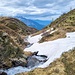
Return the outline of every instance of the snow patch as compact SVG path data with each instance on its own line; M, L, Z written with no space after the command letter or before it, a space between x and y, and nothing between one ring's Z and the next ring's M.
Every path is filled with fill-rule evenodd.
M40 35L32 36L32 37L30 36L32 35L28 36L27 41L30 43L36 43L43 37L41 35L43 34L38 34Z
M55 28L51 28L51 32L53 29Z
M51 29L47 30L45 31L47 32L51 31L49 30Z
M45 32L35 36L30 36L32 35L26 36L27 37L23 40L26 42L30 42L28 43L33 44L39 42L43 36L42 35L47 32L50 32L50 35L51 34L57 31L58 30L51 31L51 33L50 30L49 30L45 31Z
M41 66L38 66L42 68L47 67L50 63L53 62L56 58L59 58L63 52L69 51L71 49L75 47L75 32L68 33L66 34L67 37L65 38L58 39L53 41L45 42L44 43L35 43L30 47L25 49L24 51L31 51L32 52L40 51L38 52L38 55L46 55L48 57L48 61L47 61L43 64ZM69 37L69 38L68 38ZM36 39L36 38L35 39Z
M55 31L51 31L50 34L51 34L57 31L58 30L53 30Z

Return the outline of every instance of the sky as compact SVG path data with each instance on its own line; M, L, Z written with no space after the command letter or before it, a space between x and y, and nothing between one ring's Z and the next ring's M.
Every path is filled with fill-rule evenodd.
M60 15L69 11L71 10L69 9L74 9L75 7L75 0L0 0L0 16L21 16L29 19L33 19L46 20L50 20L58 18Z

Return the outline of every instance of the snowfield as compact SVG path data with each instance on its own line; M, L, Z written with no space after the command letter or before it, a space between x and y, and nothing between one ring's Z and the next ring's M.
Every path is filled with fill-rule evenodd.
M62 38L52 41L51 41L40 43L35 42L33 45L28 48L27 48L23 51L29 51L34 52L39 51L38 54L39 55L46 55L48 57L48 61L47 61L43 64L40 66L38 66L42 68L46 67L57 58L59 58L63 52L69 51L71 49L75 47L75 32L71 32L66 34L66 38ZM38 38L38 36L36 36L35 40L34 37L31 41L30 39L30 42L34 41L32 42L36 41L36 38Z
M33 45L25 49L24 51L29 51L34 52L39 51L38 54L39 55L46 55L48 58L48 60L43 64L38 65L40 66L36 66L34 67L29 69L29 68L22 67L20 66L8 69L9 70L5 70L5 72L9 75L14 75L18 73L30 71L38 67L45 68L46 67L57 58L59 58L63 52L69 51L71 49L75 47L75 32L70 32L72 33L67 33L66 36L66 38L63 38L52 41L45 42L41 43L38 43L39 39L43 36L40 35L42 34L38 35L31 37L30 37L26 40L29 41L31 43L35 43ZM41 59L39 56L38 59Z

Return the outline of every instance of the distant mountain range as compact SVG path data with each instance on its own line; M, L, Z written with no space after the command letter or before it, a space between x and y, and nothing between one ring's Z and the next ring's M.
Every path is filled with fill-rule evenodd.
M44 26L46 26L52 22L51 20L33 20L36 22Z
M21 16L15 16L15 18L17 18L26 24L27 26L35 28L39 30L43 29L45 27L49 24L51 23L51 21L45 20L35 20L27 19Z

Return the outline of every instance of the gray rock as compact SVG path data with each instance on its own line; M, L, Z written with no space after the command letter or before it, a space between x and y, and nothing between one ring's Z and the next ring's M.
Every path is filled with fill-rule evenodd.
M4 32L2 35L4 38L4 36L8 36L8 33Z
M28 56L27 63L27 67L31 68L38 65L40 63L38 59L34 57L30 56L29 58Z
M26 61L24 58L18 58L20 59L15 58L13 60L12 58L12 63L14 67L20 66L25 67L27 62Z
M0 75L6 75L8 74L4 72L0 72Z

